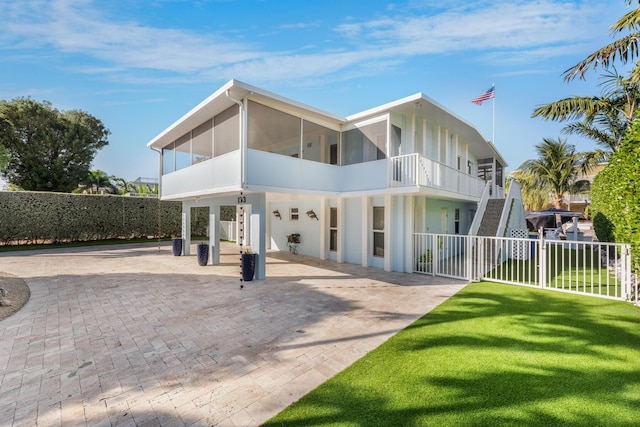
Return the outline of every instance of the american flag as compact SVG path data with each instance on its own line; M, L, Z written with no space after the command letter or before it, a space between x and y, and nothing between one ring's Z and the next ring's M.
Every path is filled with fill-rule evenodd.
M486 91L486 92L475 98L470 102L472 102L478 105L480 105L486 100L494 98L494 92L495 86L492 86L491 88Z

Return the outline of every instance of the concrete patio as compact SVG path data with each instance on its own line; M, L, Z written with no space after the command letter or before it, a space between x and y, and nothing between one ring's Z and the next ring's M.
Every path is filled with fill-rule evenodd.
M31 300L17 313L0 321L0 426L124 425L198 426L202 425L243 426L259 425L376 347L393 335L464 287L465 282L422 275L393 273L277 252L267 254L267 280L247 282L241 291L238 247L225 242L220 266L199 267L195 256L173 257L168 243L5 253L0 254L0 270L23 278L31 288Z

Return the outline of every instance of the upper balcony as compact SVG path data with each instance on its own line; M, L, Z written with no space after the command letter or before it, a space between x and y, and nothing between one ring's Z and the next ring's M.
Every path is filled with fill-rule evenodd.
M236 81L231 81L147 144L161 154L161 196L166 199L180 199L237 193L241 191L352 196L362 195L423 193L437 197L478 201L487 180L495 186L502 185L504 163L494 146L471 125L420 93L347 117L340 117Z
M347 196L360 194L409 193L423 193L458 199L478 200L485 186L485 181L418 154L403 155L385 159L344 166L338 166L249 149L243 166L239 150L220 157L209 159L180 170L162 176L162 198L174 199L218 195L242 191L262 191L269 192ZM243 169L246 177L243 182Z

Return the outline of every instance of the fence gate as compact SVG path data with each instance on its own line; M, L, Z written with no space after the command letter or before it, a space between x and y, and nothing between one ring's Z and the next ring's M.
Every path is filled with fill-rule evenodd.
M588 295L620 300L632 300L638 303L638 278L631 274L630 248L628 244L519 238L510 238L414 233L414 272L470 280L485 280Z

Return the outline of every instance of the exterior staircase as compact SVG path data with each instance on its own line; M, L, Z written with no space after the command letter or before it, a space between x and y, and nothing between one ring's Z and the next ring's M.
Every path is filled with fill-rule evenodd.
M492 199L488 200L485 212L480 225L477 235L480 236L488 236L495 237L498 229L500 220L504 206L506 200L502 199Z

